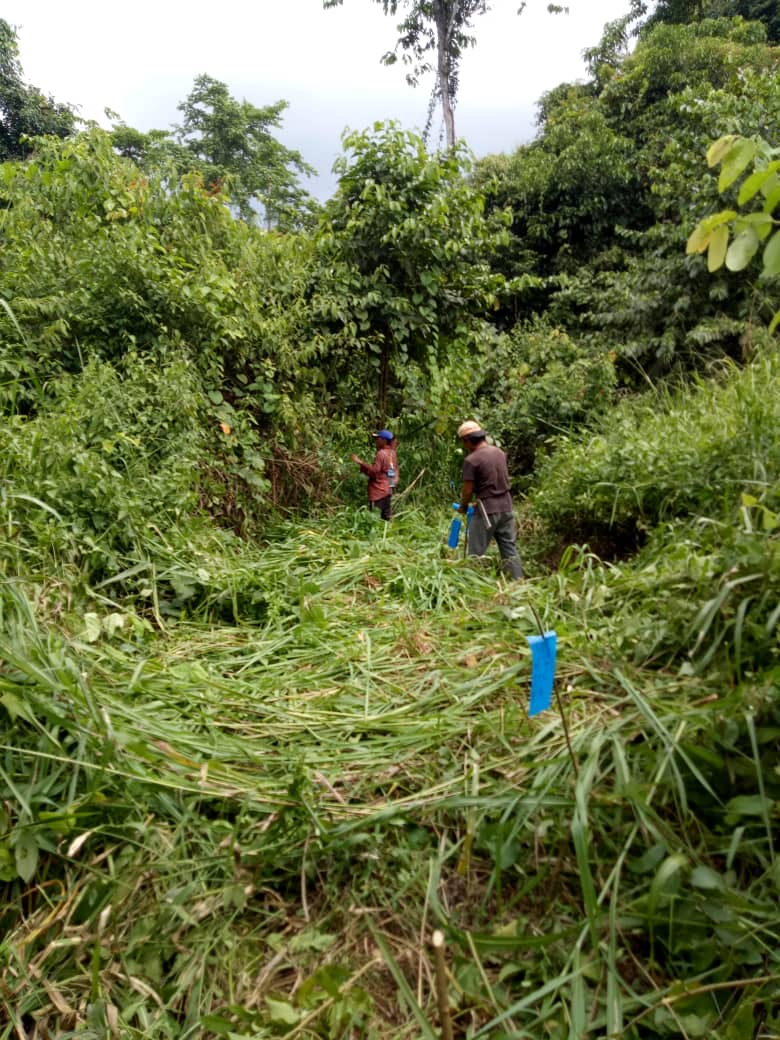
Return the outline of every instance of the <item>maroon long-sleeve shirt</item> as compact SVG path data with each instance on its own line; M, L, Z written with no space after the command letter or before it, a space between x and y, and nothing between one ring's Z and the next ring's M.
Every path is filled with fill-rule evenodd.
M377 450L374 460L371 465L359 459L358 464L361 470L368 478L368 501L374 502L384 498L391 493L391 489L386 472L393 462L391 448L382 448Z

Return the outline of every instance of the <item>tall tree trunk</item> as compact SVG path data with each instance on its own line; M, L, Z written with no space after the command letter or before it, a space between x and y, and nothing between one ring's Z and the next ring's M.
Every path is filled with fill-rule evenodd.
M455 4L450 0L436 0L434 5L437 34L437 75L438 89L440 96L448 149L455 145L454 113L450 89L449 66L449 60L451 45L451 40L454 24L454 10Z
M389 376L389 351L386 340L382 351L380 363L380 373L377 404L380 422L384 425L387 415L387 400Z

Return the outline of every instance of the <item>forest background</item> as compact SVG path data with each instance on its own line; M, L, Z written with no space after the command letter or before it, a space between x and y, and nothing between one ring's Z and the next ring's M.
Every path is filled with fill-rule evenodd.
M774 3L668 0L649 11L638 1L587 50L588 80L555 88L539 99L537 137L514 152L475 160L460 140L441 151L392 122L345 135L335 195L321 206L301 186L307 158L276 139L285 106L235 100L224 82L199 75L170 131L100 130L25 82L14 29L0 21L0 323L1 761L2 1036L406 1036L533 1037L780 1036L777 824L780 784L778 683L780 398L778 387L780 25ZM509 454L528 581L515 585L447 550L444 541L461 462L453 433L462 418L477 417ZM432 4L385 4L400 22L394 57L436 66L435 105L456 101L459 56L486 5L461 2L443 50ZM346 459L379 423L397 432L403 479L391 526L364 509L365 482ZM527 719L528 634L557 630L559 711ZM447 937L447 972L438 1004L428 938L435 926Z

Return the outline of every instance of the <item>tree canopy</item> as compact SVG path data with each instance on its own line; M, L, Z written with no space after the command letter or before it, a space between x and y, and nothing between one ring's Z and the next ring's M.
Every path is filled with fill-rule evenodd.
M58 103L35 87L24 82L16 32L6 20L0 18L0 161L21 158L29 154L33 145L26 139L42 135L52 135L63 138L72 133L76 122L72 108L66 104Z
M708 18L715 18L739 16L746 21L760 22L765 26L768 43L777 44L780 40L780 10L775 0L659 0L643 24L643 32L660 23L683 24L699 21ZM648 3L633 3L637 13L646 14Z
M280 128L288 102L281 100L261 108L245 100L239 101L231 95L226 84L204 74L197 77L188 96L178 107L184 118L169 131L155 130L145 134L119 123L113 127L113 140L119 152L147 167L169 165L179 174L197 170L209 191L227 193L241 218L251 223L260 218L271 227L288 228L311 220L317 205L300 183L300 178L315 172L298 151L284 146L271 131Z
M504 236L500 221L485 218L482 198L465 181L471 160L465 148L457 146L445 154L428 155L423 140L392 123L375 125L372 132L347 134L343 140L345 154L335 166L340 176L338 191L325 209L318 237L318 253L321 259L320 289L314 301L322 316L338 322L349 364L360 381L364 368L352 352L361 339L368 349L364 360L378 373L379 409L384 414L391 385L403 385L403 375L410 363L420 367L428 379L472 333L470 319L495 307L504 280L490 268L490 258Z

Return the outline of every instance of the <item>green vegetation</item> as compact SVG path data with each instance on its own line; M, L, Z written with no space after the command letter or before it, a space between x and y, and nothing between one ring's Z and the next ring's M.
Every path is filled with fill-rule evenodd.
M73 131L76 120L70 106L56 102L33 86L24 82L16 33L5 19L0 18L0 162L26 157L32 149L29 138L45 134L66 137Z
M250 160L222 176L205 122L177 141L90 129L34 138L0 167L3 246L0 256L0 915L0 1038L433 1038L442 1031L430 934L445 934L447 1010L456 1035L474 1040L710 1037L719 1040L780 1036L780 643L780 355L777 336L778 52L766 43L768 23L730 19L723 5L661 4L627 57L629 19L610 27L590 53L591 80L558 88L541 100L539 137L516 153L472 162L463 147L436 156L392 123L345 136L338 192L316 215L288 177L300 158L278 152L272 204ZM489 559L469 562L444 545L461 462L452 432L465 415L478 416L511 456L527 581L508 584ZM402 480L391 525L364 508L365 482L347 459L379 421L398 433ZM529 719L530 635L558 632L555 709ZM266 132L283 110L237 103L205 76L206 116L219 109L239 136ZM256 200L273 209L272 231L253 221Z

